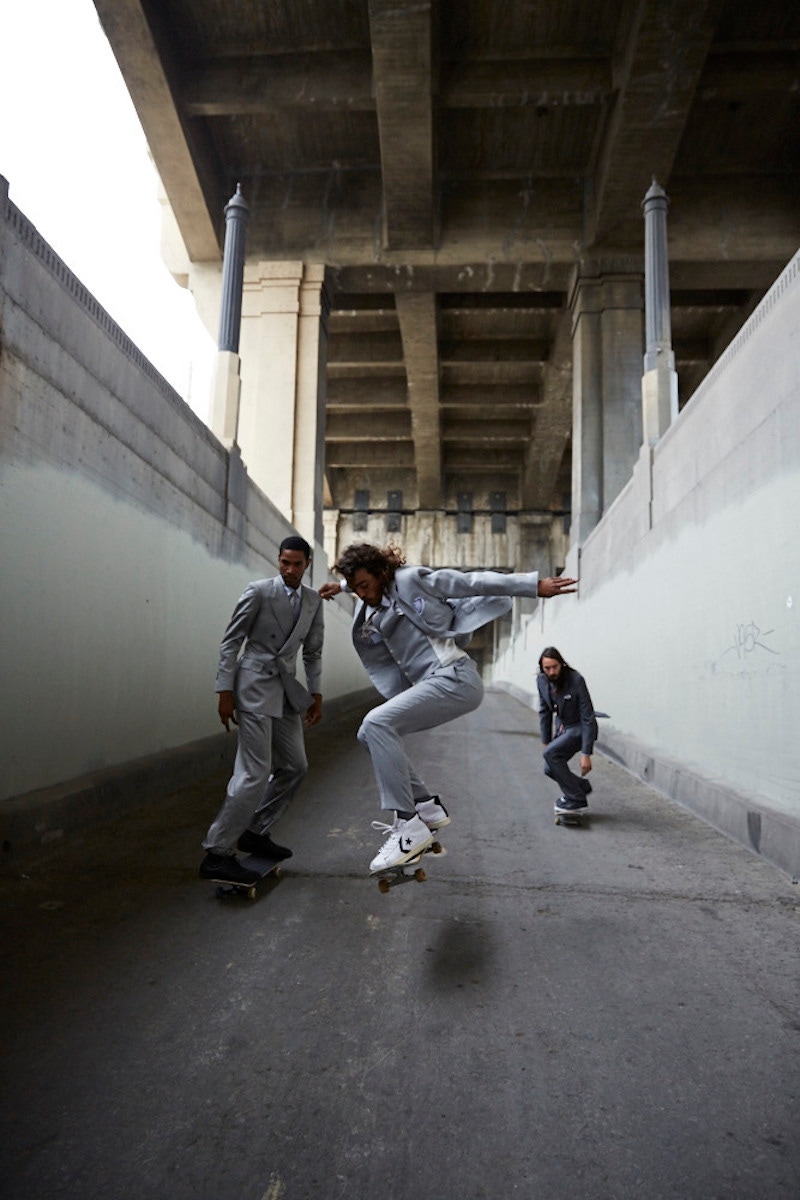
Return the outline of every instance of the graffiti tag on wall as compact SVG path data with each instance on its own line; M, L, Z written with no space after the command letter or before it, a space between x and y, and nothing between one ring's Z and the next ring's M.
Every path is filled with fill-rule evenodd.
M762 630L755 620L735 626L731 641L718 660L712 666L713 671L728 655L734 655L739 662L743 662L747 660L753 655L763 652L775 657L780 657L780 652L768 645L766 640L775 634L775 630Z

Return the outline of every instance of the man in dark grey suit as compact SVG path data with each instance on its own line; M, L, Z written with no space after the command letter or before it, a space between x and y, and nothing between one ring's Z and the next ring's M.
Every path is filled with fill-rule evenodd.
M288 806L307 771L303 726L312 727L321 719L322 699L320 689L323 630L322 602L316 591L300 583L310 562L311 548L304 539L291 535L280 544L278 563L280 575L250 583L237 603L222 640L216 683L219 716L226 729L238 724L239 738L233 774L228 784L226 798L203 843L206 855L200 867L201 877L245 883L259 878L237 860L235 849L273 858L290 857L291 851L274 843L268 832ZM301 647L307 688L296 677L296 657Z
M571 667L555 647L546 647L539 659L540 674L537 678L541 737L544 747L545 774L556 781L562 789L562 795L555 805L556 814L574 811L587 807L587 796L593 788L586 777L592 768L591 757L598 730L593 704L584 677ZM581 775L577 776L569 767L569 761L580 750L580 764Z

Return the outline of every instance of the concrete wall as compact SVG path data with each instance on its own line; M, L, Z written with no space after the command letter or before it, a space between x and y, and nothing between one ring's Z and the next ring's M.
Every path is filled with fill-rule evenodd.
M515 516L508 516L504 533L493 533L491 515L479 514L473 516L471 533L458 532L456 515L434 510L402 515L398 532L388 532L386 512L371 511L364 530L354 530L353 514L327 510L326 515L326 547L330 561L335 561L338 552L350 543L365 541L380 545L393 542L402 548L408 562L437 566L445 565L466 569L492 569L537 570L545 576L563 568L569 545L562 516L544 517L536 527L536 539L532 539L530 525Z
M795 876L800 876L800 763L796 740L800 721L800 537L800 255L791 263L653 452L643 451L631 481L581 549L567 556L567 573L581 576L579 597L539 603L533 615L518 622L515 637L494 672L524 697L533 694L538 655L552 643L587 677L596 707L612 714L601 726L602 745L638 773Z
M151 760L150 785L169 778L168 763L182 763L176 779L227 754L234 740L220 731L213 688L218 642L237 597L248 580L275 573L278 543L291 529L272 503L249 480L237 452L228 453L101 308L8 199L7 183L0 179L0 607L0 671L7 703L0 729L0 839L15 846L35 829L38 840L56 834L66 819L63 796L84 797L87 818L121 797L119 768ZM349 614L345 602L327 605L323 687L327 704L366 687L366 679L349 645ZM315 556L315 576L327 577L322 547Z

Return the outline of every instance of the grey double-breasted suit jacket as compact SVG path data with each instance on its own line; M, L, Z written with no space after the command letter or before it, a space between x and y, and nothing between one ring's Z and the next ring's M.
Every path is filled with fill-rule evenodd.
M262 716L279 717L284 715L286 707L296 713L303 712L312 704L312 694L321 692L321 661L324 631L321 598L315 590L302 585L299 590L302 599L299 617L294 624L294 613L280 576L250 583L238 601L222 639L215 688L217 692L233 690L237 709ZM301 648L307 688L296 677L297 655Z
M357 606L354 616L353 637L354 646L378 691L388 698L410 685L409 668L413 660L419 664L418 641L420 632L428 638L452 638L463 648L473 631L511 610L513 596L534 597L538 595L538 573L505 573L486 571L463 572L451 569L434 569L418 566L399 567L387 591L390 608L380 624L381 636L365 640L360 633L364 618L364 605Z

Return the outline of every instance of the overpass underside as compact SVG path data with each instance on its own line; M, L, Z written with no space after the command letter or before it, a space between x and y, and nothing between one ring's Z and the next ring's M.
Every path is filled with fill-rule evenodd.
M692 394L800 244L800 113L797 88L800 15L782 0L744 6L734 0L637 0L586 5L577 0L546 0L542 4L384 0L284 0L264 6L176 0L95 0L98 12L131 93L164 185L172 271L190 286L212 331L219 319L223 210L238 183L249 206L240 353L220 364L214 431L240 446L251 477L271 495L284 515L331 554L353 537L399 541L413 558L439 565L558 568L609 508L629 477L643 440L644 238L641 203L654 178L668 192L672 331L678 405Z

